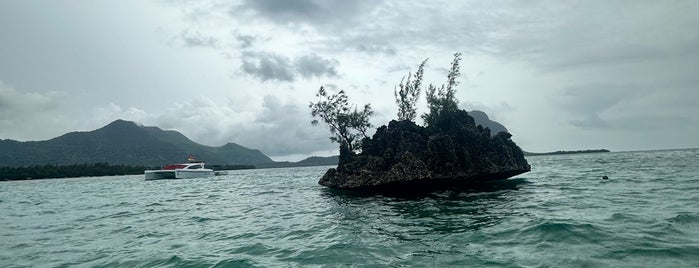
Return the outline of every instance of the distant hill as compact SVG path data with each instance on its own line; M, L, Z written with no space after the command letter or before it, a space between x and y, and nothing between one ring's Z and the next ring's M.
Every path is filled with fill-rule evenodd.
M584 150L564 151L559 151L540 153L524 152L524 155L527 156L549 155L555 155L576 154L597 153L608 153L612 151L605 149L592 149L590 150Z
M495 136L498 132L509 132L504 125L490 119L486 113L478 110L474 110L467 113L474 118L476 125L480 125L485 128L489 128L491 131L491 136ZM524 151L523 152L525 156L550 155L572 154L595 153L606 153L611 151L604 149L595 149L593 150L586 150L564 151L560 151L540 153L535 153Z
M195 155L197 159L211 164L225 165L238 164L259 164L273 161L258 150L250 149L234 143L229 143L220 147L212 147L199 144L189 139L177 131L163 130L157 127L151 127L141 126L131 121L117 120L97 130L86 132L73 132L45 141L37 141L21 142L13 140L0 140L0 166L21 166L51 164L64 165L87 163L103 163L148 166L160 166L166 164L184 162L189 154Z
M320 157L316 156L312 156L297 162L287 162L289 161L281 162L274 162L262 163L255 166L258 168L272 168L293 167L318 166L324 166L337 165L339 161L339 156Z
M467 113L474 118L476 125L480 125L485 128L489 128L491 131L491 136L495 136L498 132L509 132L505 126L495 121L492 121L485 112L474 110Z

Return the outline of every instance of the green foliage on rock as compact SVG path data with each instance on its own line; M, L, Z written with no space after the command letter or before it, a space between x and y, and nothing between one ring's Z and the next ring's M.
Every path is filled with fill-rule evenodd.
M458 110L458 101L455 96L456 90L458 83L457 79L460 75L460 68L459 63L461 59L461 53L455 53L450 70L447 76L447 85L444 84L439 87L430 84L426 92L426 98L429 111L425 114L422 117L426 125L432 127L444 128L448 124L452 114Z
M416 117L416 105L421 91L421 87L424 71L424 67L428 59L425 59L419 66L415 74L408 72L407 79L403 77L397 88L394 88L394 94L399 110L397 115L399 120L403 121L404 120L414 121Z
M308 107L311 108L311 115L320 119L329 126L331 134L330 140L346 146L351 151L355 151L361 147L361 139L368 137L366 133L372 126L368 119L373 113L370 104L366 104L361 111L356 106L352 107L345 92L341 90L335 94L329 94L322 85L316 95L318 99L316 103L311 102ZM321 122L317 119L313 119L311 125L317 125Z

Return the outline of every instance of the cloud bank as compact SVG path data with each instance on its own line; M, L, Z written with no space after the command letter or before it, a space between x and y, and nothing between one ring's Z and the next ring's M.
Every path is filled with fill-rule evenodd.
M614 150L698 147L699 115L695 112L699 97L696 63L699 59L699 36L694 29L699 23L699 2L619 1L615 2L561 1L494 2L490 1L348 1L334 0L146 1L134 6L101 1L77 6L43 2L40 10L30 1L0 1L0 32L6 34L0 54L0 91L0 137L24 140L45 139L70 131L94 129L120 117L179 131L204 144L217 145L233 142L259 149L272 156L299 155L336 149L322 127L312 128L306 106L321 85L345 90L354 104L371 103L376 111L375 125L386 124L396 113L392 88L424 59L429 58L424 82L441 84L454 51L463 53L461 86L456 90L462 108L483 110L513 131L515 141L528 151L548 151L605 147ZM424 113L424 99L418 103Z

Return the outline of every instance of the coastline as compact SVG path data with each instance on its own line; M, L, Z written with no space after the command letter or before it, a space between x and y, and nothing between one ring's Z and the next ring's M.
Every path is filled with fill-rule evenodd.
M609 153L612 151L605 149L590 149L588 150L575 150L571 151L563 150L551 152L538 153L528 152L524 151L524 156L531 156L552 155L558 155L579 154L600 153Z

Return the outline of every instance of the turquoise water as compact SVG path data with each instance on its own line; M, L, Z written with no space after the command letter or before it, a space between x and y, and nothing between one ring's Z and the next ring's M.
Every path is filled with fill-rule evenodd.
M231 171L229 175L207 179L144 181L142 176L127 176L0 182L0 267L213 267L361 266L576 267L699 267L699 150L663 151L528 157L533 171L488 187L458 193L446 191L414 197L361 196L334 192L318 185L317 180L328 167ZM605 174L610 180L600 180Z

